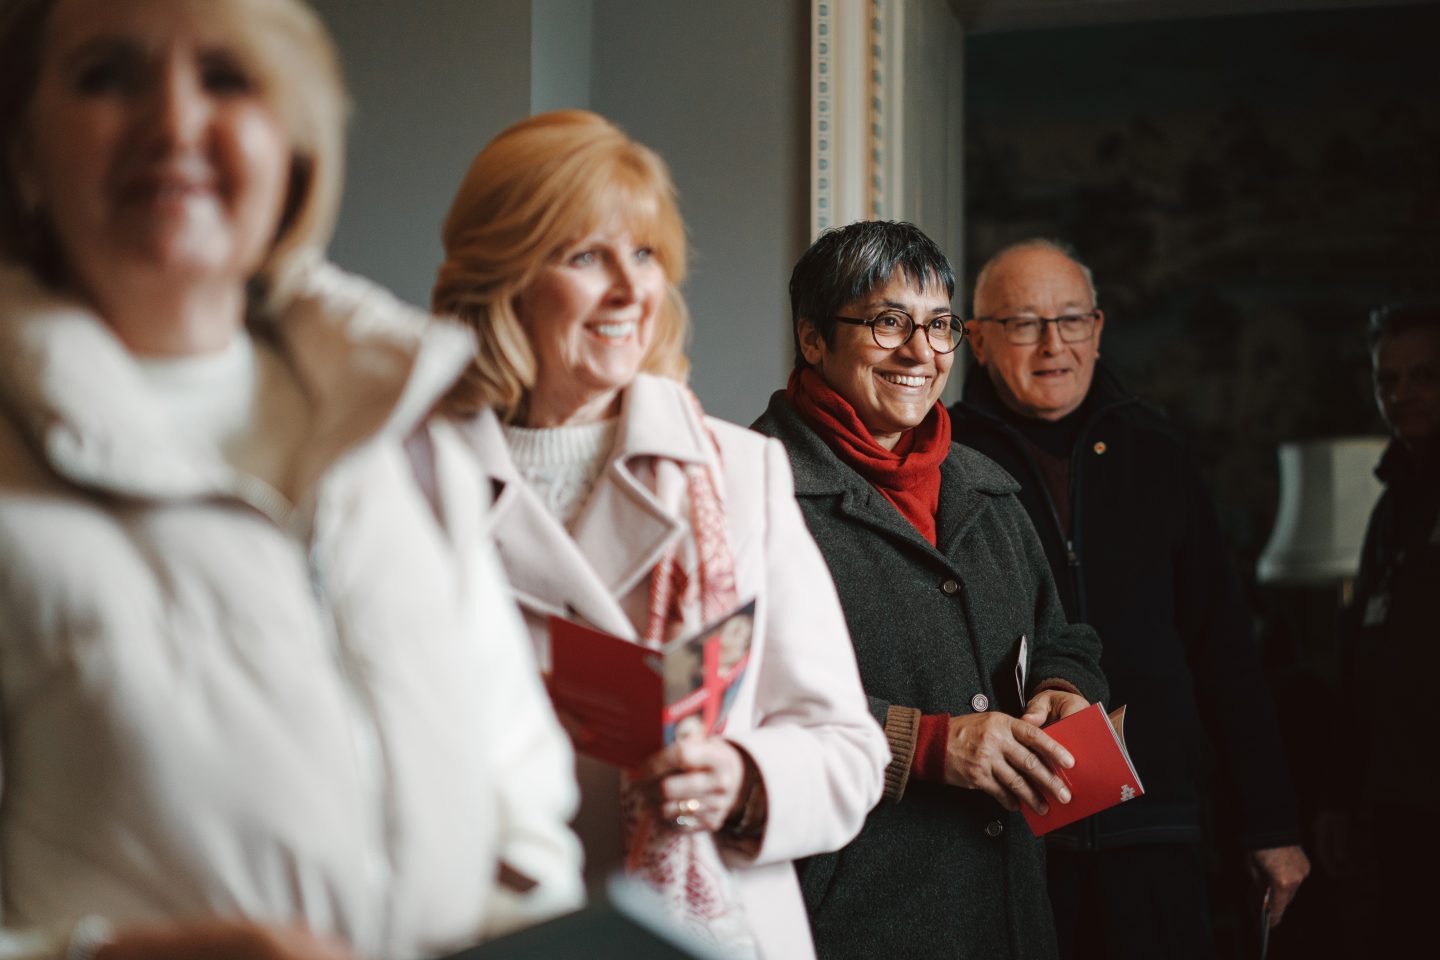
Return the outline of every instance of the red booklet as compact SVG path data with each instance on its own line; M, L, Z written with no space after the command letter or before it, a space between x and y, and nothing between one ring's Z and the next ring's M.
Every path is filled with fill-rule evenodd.
M551 671L546 680L554 704L584 725L589 739L576 747L586 754L621 767L632 767L682 736L719 734L749 661L755 606L753 600L709 626L654 649L557 616L550 617Z
M1056 768L1055 772L1067 783L1072 799L1067 805L1049 797L1049 812L1043 816L1022 804L1022 813L1035 835L1040 836L1058 828L1144 794L1143 786L1130 758L1123 739L1124 705L1107 716L1101 703L1094 703L1090 707L1044 727L1046 734L1066 748L1076 760L1070 769Z

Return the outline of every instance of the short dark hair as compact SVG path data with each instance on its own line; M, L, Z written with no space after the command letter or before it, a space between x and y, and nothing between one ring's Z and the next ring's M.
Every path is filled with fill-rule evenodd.
M955 275L952 266L937 244L910 222L866 220L827 230L805 252L794 267L789 284L796 369L807 366L800 348L799 324L803 317L816 327L827 345L833 345L838 311L888 281L897 269L923 289L936 281L944 285L948 299L954 297Z
M1367 327L1367 343L1372 351L1383 337L1419 327L1426 327L1440 330L1440 300L1416 300L1390 303L1371 310Z

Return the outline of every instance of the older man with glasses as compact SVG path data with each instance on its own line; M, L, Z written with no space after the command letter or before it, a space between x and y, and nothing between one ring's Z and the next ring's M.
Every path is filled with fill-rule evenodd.
M1295 804L1273 708L1239 585L1199 471L1176 431L1164 418L1126 392L1098 359L1105 316L1098 308L1091 272L1059 243L1030 239L998 252L978 274L969 333L977 368L967 377L962 402L952 408L955 439L997 460L1023 487L1019 495L1039 534L1068 616L1099 631L1114 706L1128 703L1126 739L1146 795L1052 834L1048 846L1049 881L1062 957L1215 957L1202 839L1202 802L1210 786L1225 821L1233 822L1258 882L1255 906L1267 899L1270 923L1277 923L1310 866L1299 846ZM1208 783L1211 755L1219 775Z

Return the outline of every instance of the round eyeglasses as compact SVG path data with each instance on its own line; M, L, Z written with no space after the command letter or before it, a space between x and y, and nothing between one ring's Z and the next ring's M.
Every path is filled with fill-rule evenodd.
M849 324L868 327L876 344L885 349L896 349L909 342L917 328L921 330L933 352L941 355L953 352L964 338L965 330L963 320L952 314L934 315L922 323L918 323L906 312L888 309L869 320L836 315L832 319Z
M976 321L999 323L1004 327L1007 341L1013 345L1033 345L1044 339L1047 325L1054 324L1062 341L1071 343L1085 341L1092 336L1100 310L1092 310L1085 313L1063 315L1056 317L1023 316L1001 317L977 317Z

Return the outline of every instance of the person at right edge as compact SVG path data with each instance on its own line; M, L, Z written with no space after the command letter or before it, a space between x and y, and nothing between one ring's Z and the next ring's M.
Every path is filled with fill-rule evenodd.
M1393 436L1375 471L1386 489L1374 507L1366 533L1345 637L1346 682L1368 703L1385 704L1383 711L1358 713L1363 722L1350 728L1347 764L1357 773L1354 782L1338 785L1337 792L1349 796L1352 819L1337 850L1332 831L1317 830L1317 851L1321 865L1373 881L1382 915L1372 925L1378 956L1403 956L1431 936L1434 906L1433 885L1414 881L1416 866L1436 863L1440 847L1431 825L1440 809L1440 779L1425 747L1431 720L1428 709L1412 698L1387 693L1402 688L1407 679L1440 676L1434 597L1440 589L1440 301L1394 304L1372 312L1368 333L1376 403Z
M1124 388L1098 359L1104 315L1097 307L1092 275L1062 244L1030 239L1003 249L977 275L969 340L978 367L966 379L962 402L952 407L955 440L993 458L1021 484L1019 498L1037 528L1069 619L1095 627L1102 640L1102 668L1111 685L1111 708L1127 704L1126 744L1146 789L1143 799L1112 808L1048 836L1048 880L1062 958L1213 958L1216 954L1202 846L1202 800L1212 782L1207 757L1214 757L1216 802L1247 854L1258 892L1269 888L1270 924L1277 924L1310 867L1300 846L1296 806L1274 710L1240 586L1200 472L1174 427Z

